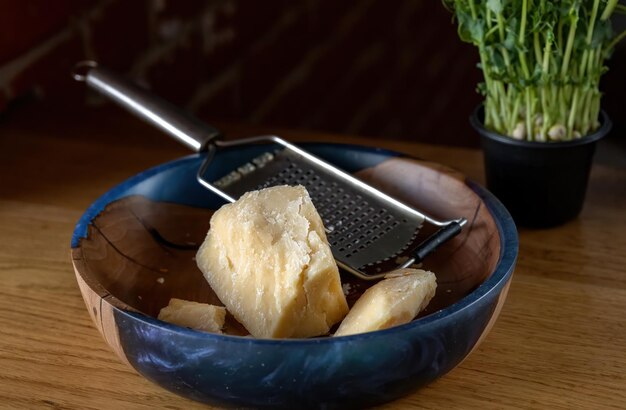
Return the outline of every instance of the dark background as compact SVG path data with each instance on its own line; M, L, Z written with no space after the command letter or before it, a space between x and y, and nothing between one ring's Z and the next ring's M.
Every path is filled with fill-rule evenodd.
M482 77L476 67L477 55L473 47L459 41L450 14L439 1L425 0L296 1L282 0L131 1L115 0L4 0L0 6L0 119L12 112L37 105L67 116L103 104L102 100L86 92L84 86L71 80L69 74L74 63L88 57L128 74L168 99L193 111L208 121L234 122L365 135L372 137L476 147L478 139L468 125L467 117L480 100L474 89ZM603 80L604 105L616 125L611 138L626 139L625 111L621 100L626 92L626 48L623 43L609 63L610 69Z

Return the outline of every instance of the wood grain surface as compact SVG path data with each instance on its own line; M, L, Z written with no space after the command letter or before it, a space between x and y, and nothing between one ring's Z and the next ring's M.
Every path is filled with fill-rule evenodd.
M146 126L114 110L78 116L69 113L39 110L30 112L15 112L2 118L0 129L0 408L145 409L152 408L191 409L208 407L179 397L148 382L119 360L102 339L84 305L71 265L69 243L75 222L90 203L115 184L145 168L188 153ZM596 165L592 172L587 202L579 219L551 230L520 230L520 258L501 316L481 346L455 370L417 393L383 407L391 409L419 408L434 409L501 408L626 408L626 170ZM474 180L483 181L480 151L351 137L286 131L279 133L292 140L316 140L360 143L394 149L457 168ZM241 136L263 131L247 126L220 124L230 135Z

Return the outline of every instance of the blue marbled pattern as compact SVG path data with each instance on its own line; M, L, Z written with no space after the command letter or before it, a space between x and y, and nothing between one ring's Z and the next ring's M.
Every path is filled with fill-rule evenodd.
M472 189L482 197L498 225L502 247L499 262L495 272L471 294L451 306L405 325L382 331L345 337L298 340L265 340L203 333L168 324L140 314L118 310L114 311L121 344L128 360L139 373L165 388L188 398L222 406L285 408L359 408L389 401L409 393L449 371L459 364L474 347L495 311L500 294L511 278L518 250L517 232L509 214L496 199L478 185L468 182ZM85 234L87 225L108 202L127 195L142 194L152 199L209 207L219 206L219 200L196 183L194 177L201 158L194 155L151 169L125 182L107 193L88 210L78 224L72 242L74 247ZM306 148L350 171L372 166L396 154L385 151L351 146L328 144L311 144ZM253 148L244 152L228 151L218 156L217 167L229 167L234 159L253 157L258 152Z

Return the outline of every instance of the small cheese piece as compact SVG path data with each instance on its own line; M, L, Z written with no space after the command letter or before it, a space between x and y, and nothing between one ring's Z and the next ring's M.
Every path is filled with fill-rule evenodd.
M235 203L224 205L212 217L210 230L196 257L198 265L212 288L231 314L256 338L312 337L327 334L331 326L343 319L348 311L348 306L342 290L338 269L328 244L322 221L304 187L279 186L246 193Z
M158 316L158 319L177 325L213 333L220 333L225 321L226 311L224 307L172 298L167 306L161 309Z
M436 277L432 272L416 269L400 269L389 274L382 280L365 291L352 308L341 324L334 336L342 336L384 329L410 322L416 317L418 313L426 307L434 295L436 288Z

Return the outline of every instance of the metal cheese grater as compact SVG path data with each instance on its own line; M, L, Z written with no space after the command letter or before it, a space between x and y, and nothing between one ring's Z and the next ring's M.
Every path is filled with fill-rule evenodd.
M228 201L233 202L245 192L277 185L305 185L324 223L333 254L339 267L363 279L379 279L390 270L407 267L419 262L441 244L459 233L467 221L463 218L445 221L436 220L379 191L327 162L276 136L261 136L231 141L220 140L221 132L143 89L121 76L91 61L82 61L75 66L73 77L78 81L82 81L139 117L158 127L197 152L206 151L207 155L197 174L198 181L204 186ZM234 164L231 172L208 181L207 172L217 149L251 144L263 144L268 148L265 152L248 162Z

